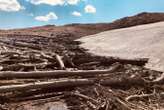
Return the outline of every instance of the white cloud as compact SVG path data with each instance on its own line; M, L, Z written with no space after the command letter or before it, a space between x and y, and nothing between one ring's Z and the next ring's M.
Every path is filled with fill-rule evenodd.
M55 5L63 5L65 2L65 0L26 0L29 1L31 3L36 5L45 4L54 6Z
M22 9L23 9L25 8L21 6L17 0L0 0L0 11L14 12L18 11Z
M75 11L71 13L73 14L71 15L79 17L82 16L80 12Z
M36 20L41 21L48 22L46 21L53 20L57 20L58 18L58 17L55 13L51 12L50 13L44 16L39 16L35 17Z
M84 0L25 0L35 5L45 4L54 6L57 5L64 5L65 4L74 5L79 4L77 3Z
M87 5L86 7L85 5L85 12L88 13L96 13L96 8L95 7L91 5Z
M80 0L67 0L67 3L71 5L75 5L79 3L77 2L80 2Z

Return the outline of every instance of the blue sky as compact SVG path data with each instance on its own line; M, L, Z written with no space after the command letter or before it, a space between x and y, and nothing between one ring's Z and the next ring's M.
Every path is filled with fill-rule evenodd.
M0 0L0 29L19 28L20 28L45 25L49 24L60 25L74 23L93 23L106 22L110 22L117 19L122 17L134 15L141 12L164 12L164 0Z

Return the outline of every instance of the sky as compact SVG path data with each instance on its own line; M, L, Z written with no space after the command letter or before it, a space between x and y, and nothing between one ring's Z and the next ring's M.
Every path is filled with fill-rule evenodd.
M111 22L115 20L123 17L135 15L135 14L143 12L164 12L164 0L0 0L0 29L4 29L23 28L37 26L47 25L51 24L52 25L61 25L75 23L94 23Z

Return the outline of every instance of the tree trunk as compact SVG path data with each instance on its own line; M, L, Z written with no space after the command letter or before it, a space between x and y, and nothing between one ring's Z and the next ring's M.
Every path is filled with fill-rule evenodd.
M106 70L88 70L72 71L61 70L51 71L39 71L23 72L0 72L0 79L13 78L46 78L44 77L51 78L67 77L74 76L82 76L80 77L92 76L102 74L108 74L116 71L120 66L120 64L119 64L112 66L110 69Z
M82 86L86 85L90 85L94 84L94 81L93 80L83 79L66 79L64 80L54 81L44 82L28 83L28 84L12 85L4 86L0 86L0 93L12 92L17 91L24 91L32 89L38 89L49 88L53 89L55 88L70 87Z

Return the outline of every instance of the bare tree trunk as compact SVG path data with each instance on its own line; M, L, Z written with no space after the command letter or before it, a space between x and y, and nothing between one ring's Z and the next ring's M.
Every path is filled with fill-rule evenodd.
M135 78L125 77L127 78L122 78L108 79L102 80L101 79L100 84L106 86L118 87L125 86L123 87L128 87L136 85L141 86L147 86L148 84L152 84L152 82L149 82L141 78Z
M16 85L0 86L0 93L12 92L17 91L23 91L33 89L38 89L49 88L53 89L56 88L69 87L82 86L86 85L90 85L94 84L94 81L93 80L83 79L67 79L65 80L54 81L44 82L40 82L32 83L17 85Z
M117 70L120 66L120 64L119 64L112 66L110 69L106 70L89 70L73 71L60 70L52 71L39 71L23 72L0 72L0 79L13 78L46 78L44 77L54 78L74 76L79 76L83 77L96 75L103 74L108 74L113 72Z

